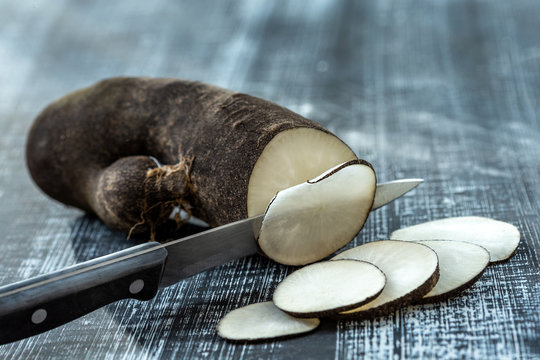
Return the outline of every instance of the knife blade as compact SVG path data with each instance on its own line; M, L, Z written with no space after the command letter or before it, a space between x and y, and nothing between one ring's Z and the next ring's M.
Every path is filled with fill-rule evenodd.
M377 184L375 197L374 202L372 206L372 211L393 201L400 197L406 193L412 190L423 182L423 179L403 179L399 180L395 180L383 183Z
M4 344L44 332L78 318L110 303L127 298L149 300L155 296L159 288L167 287L193 275L236 259L256 254L259 250L256 240L264 215L259 215L166 243L149 242L47 274L12 284L0 288L0 344ZM401 196L421 183L420 179L390 181L377 186L373 210Z
M175 259L174 263L168 263L164 271L160 287L167 287L187 277L233 260L243 257L256 254L259 250L258 246L254 240L257 236L261 227L263 215L250 218L209 230L202 234L197 234L170 242L164 245L169 254L169 258ZM372 211L393 201L422 183L423 179L403 179L377 184L375 197ZM203 240L205 245L201 246ZM204 240L200 237L204 235Z

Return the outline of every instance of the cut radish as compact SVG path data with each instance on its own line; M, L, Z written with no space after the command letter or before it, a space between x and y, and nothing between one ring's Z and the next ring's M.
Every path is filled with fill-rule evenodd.
M277 134L265 147L254 166L250 176L247 197L247 203L248 217L263 214L269 203L278 191L297 185L317 176L327 170L344 162L357 158L352 150L334 135L312 128L300 127L283 131ZM273 131L270 126L267 131Z
M442 300L455 295L473 284L481 275L489 263L490 256L488 251L481 246L471 243L459 241L439 240L426 240L417 242L428 246L436 252L439 260L439 272L440 276L438 281L434 288L427 294L423 298L420 302L432 302Z
M439 277L437 255L432 249L425 245L419 243L390 240L382 240L364 244L341 253L334 257L333 260L344 259L350 259L366 261L376 265L386 276L386 285L381 294L372 301L360 307L347 311L339 313L339 317L349 317L362 318L387 314L398 308L420 299L433 288Z
M371 165L361 160L353 160L340 165L305 183L297 185L279 192L272 201L266 211L258 240L261 249L268 257L282 264L295 265L303 265L317 261L331 254L345 245L359 232L368 216L373 203L376 185L376 177Z
M254 341L287 337L311 331L315 329L319 324L320 320L316 318L308 319L299 319L291 316L278 309L272 302L262 302L236 309L230 312L218 323L217 328L218 335L228 340L241 341Z
M511 224L488 218L471 216L469 217L456 217L432 221L408 227L394 231L390 237L391 239L411 241L426 240L453 240L469 242L482 246L490 253L490 262L497 262L506 260L512 256L516 250L520 239L520 234L517 228Z
M372 300L380 294L386 283L385 275L374 265L363 261L351 260L342 260L338 261L328 261L312 264L298 270L291 274L278 285L274 293L273 300L275 305L282 310L294 316L305 318L328 315L349 309L355 308Z

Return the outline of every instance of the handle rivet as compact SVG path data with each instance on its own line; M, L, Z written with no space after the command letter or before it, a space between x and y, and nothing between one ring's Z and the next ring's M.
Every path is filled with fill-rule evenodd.
M47 311L44 309L38 309L32 314L31 319L32 323L37 324L39 324L46 320L47 315Z
M132 294L136 294L140 292L144 287L144 281L141 279L137 279L130 284L129 288L129 292Z

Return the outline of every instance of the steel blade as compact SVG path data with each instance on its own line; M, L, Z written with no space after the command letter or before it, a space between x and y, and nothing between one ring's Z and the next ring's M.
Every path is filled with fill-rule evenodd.
M236 259L255 254L259 251L256 240L262 223L263 215L261 215L215 228L183 238L166 243L164 247L168 253L167 263L161 280L160 287L165 287L173 284L185 278Z
M396 180L379 184L377 184L376 192L374 202L372 206L372 211L391 202L400 197L406 193L410 191L423 182L423 179L404 179L400 180Z
M160 287L165 287L173 284L185 278L236 259L255 254L259 251L256 239L262 223L263 215L239 221L212 229L163 244L169 254ZM377 185L375 198L372 211L398 198L422 183L423 179L405 179L387 182Z

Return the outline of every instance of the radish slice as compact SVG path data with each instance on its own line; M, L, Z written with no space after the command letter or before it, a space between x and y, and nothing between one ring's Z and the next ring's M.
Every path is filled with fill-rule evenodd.
M373 203L376 185L376 177L371 165L361 160L353 160L336 167L314 179L279 192L267 208L258 239L261 250L270 258L280 263L290 265L303 265L320 260L346 245L359 232L368 216Z
M420 299L433 288L439 277L437 255L432 249L425 245L417 243L391 240L383 240L364 244L341 253L334 257L333 260L344 259L360 260L369 262L381 269L386 276L386 285L381 294L372 301L360 307L347 311L338 313L340 317L348 317L363 318L390 313L398 308Z
M474 283L481 275L489 263L490 256L487 250L476 244L458 241L438 240L427 240L417 242L428 246L436 252L439 260L439 270L440 276L438 281L434 288L427 294L423 298L420 302L432 302L446 299L465 289Z
M278 285L274 293L273 300L277 307L291 315L304 318L328 315L357 307L372 300L380 294L386 284L386 278L382 271L372 264L363 261L349 260L341 260L339 261L327 261L313 264L302 268L291 274Z
M520 238L520 234L517 228L511 224L488 218L471 216L469 217L456 217L432 221L408 227L394 231L390 237L392 239L410 241L427 240L435 240L439 239L463 241L473 243L484 247L490 254L490 262L497 262L506 260L514 254L518 246Z
M308 319L299 319L291 316L278 309L272 302L262 302L253 304L231 311L218 323L217 328L218 335L228 340L241 341L254 341L287 337L311 331L318 327L320 320L316 318Z

